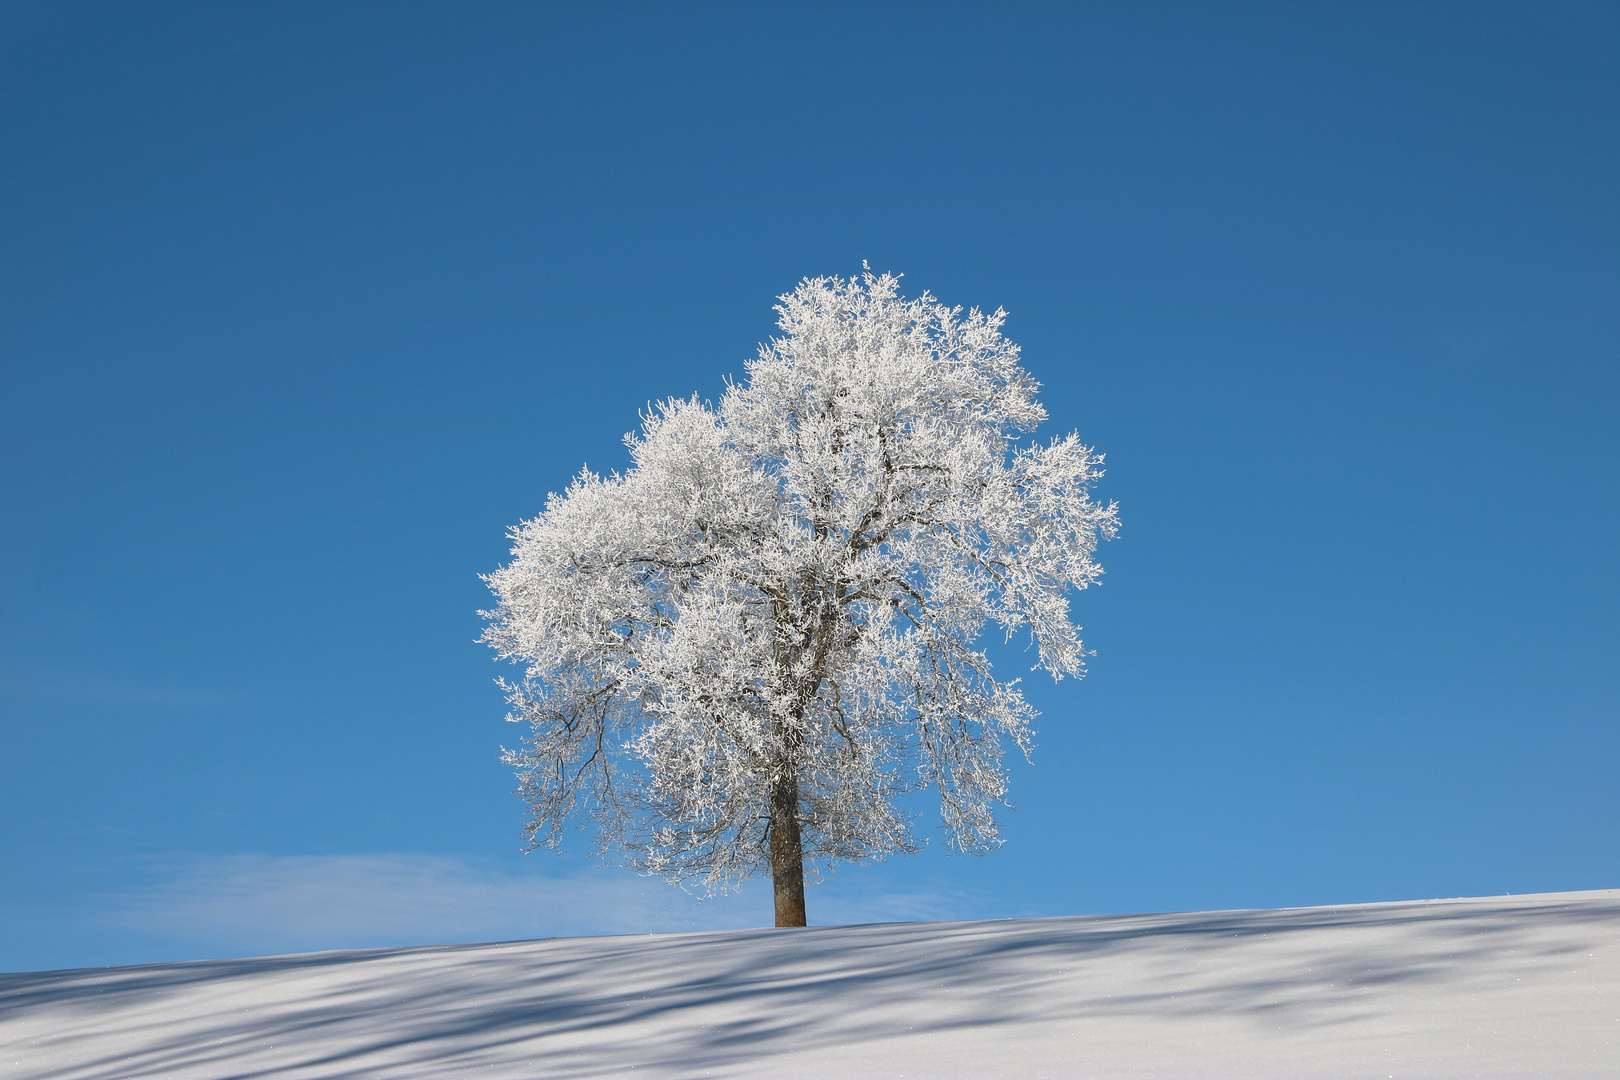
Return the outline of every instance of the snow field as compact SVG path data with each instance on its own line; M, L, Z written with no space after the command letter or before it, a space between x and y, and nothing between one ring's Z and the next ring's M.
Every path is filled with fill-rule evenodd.
M11 1080L116 1078L695 1077L1161 1078L1620 1077L1620 889L1595 892L1297 909L717 932L370 950L0 976L0 1073Z

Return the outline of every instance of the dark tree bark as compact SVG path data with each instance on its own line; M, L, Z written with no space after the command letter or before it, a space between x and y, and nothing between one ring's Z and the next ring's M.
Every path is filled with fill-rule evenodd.
M775 897L775 926L780 927L803 927L807 925L805 902L802 841L798 812L798 786L796 777L788 773L779 781L772 793L770 807L770 847Z

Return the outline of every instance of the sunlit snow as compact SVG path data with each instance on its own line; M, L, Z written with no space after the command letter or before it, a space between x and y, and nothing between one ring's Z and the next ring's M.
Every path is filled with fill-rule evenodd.
M1596 892L1300 909L715 932L337 952L198 963L0 975L0 1073L9 1078L218 1077L882 1077L1612 1077L1620 1074L1620 889Z

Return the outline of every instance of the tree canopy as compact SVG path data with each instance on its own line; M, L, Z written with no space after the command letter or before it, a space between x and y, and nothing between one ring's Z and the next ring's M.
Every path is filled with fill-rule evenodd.
M485 579L498 599L483 637L499 656L526 665L524 678L504 683L514 720L529 726L525 743L505 756L520 776L531 844L556 844L566 823L581 812L595 823L599 850L622 849L636 868L721 889L768 869L776 882L777 925L804 925L803 869L915 850L921 841L898 798L923 787L937 790L947 842L961 851L981 851L1000 843L994 809L1005 797L1004 742L1029 753L1034 712L1014 680L998 680L978 643L987 626L1033 639L1038 665L1056 679L1083 674L1085 650L1069 611L1070 595L1097 582L1096 544L1117 532L1117 506L1092 499L1104 459L1072 434L1041 444L1027 437L1047 417L1015 346L1000 333L1007 313L946 307L929 294L906 300L893 274L808 279L778 299L780 336L763 345L718 403L673 399L655 406L626 440L633 462L623 474L582 473L537 516L512 530L512 561Z

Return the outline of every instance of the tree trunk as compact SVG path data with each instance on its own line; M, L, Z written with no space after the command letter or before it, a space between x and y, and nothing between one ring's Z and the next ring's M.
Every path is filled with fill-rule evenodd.
M770 807L770 847L774 886L776 927L802 927L807 925L805 903L802 838L797 816L798 802L797 778L789 773L780 779L772 793Z

